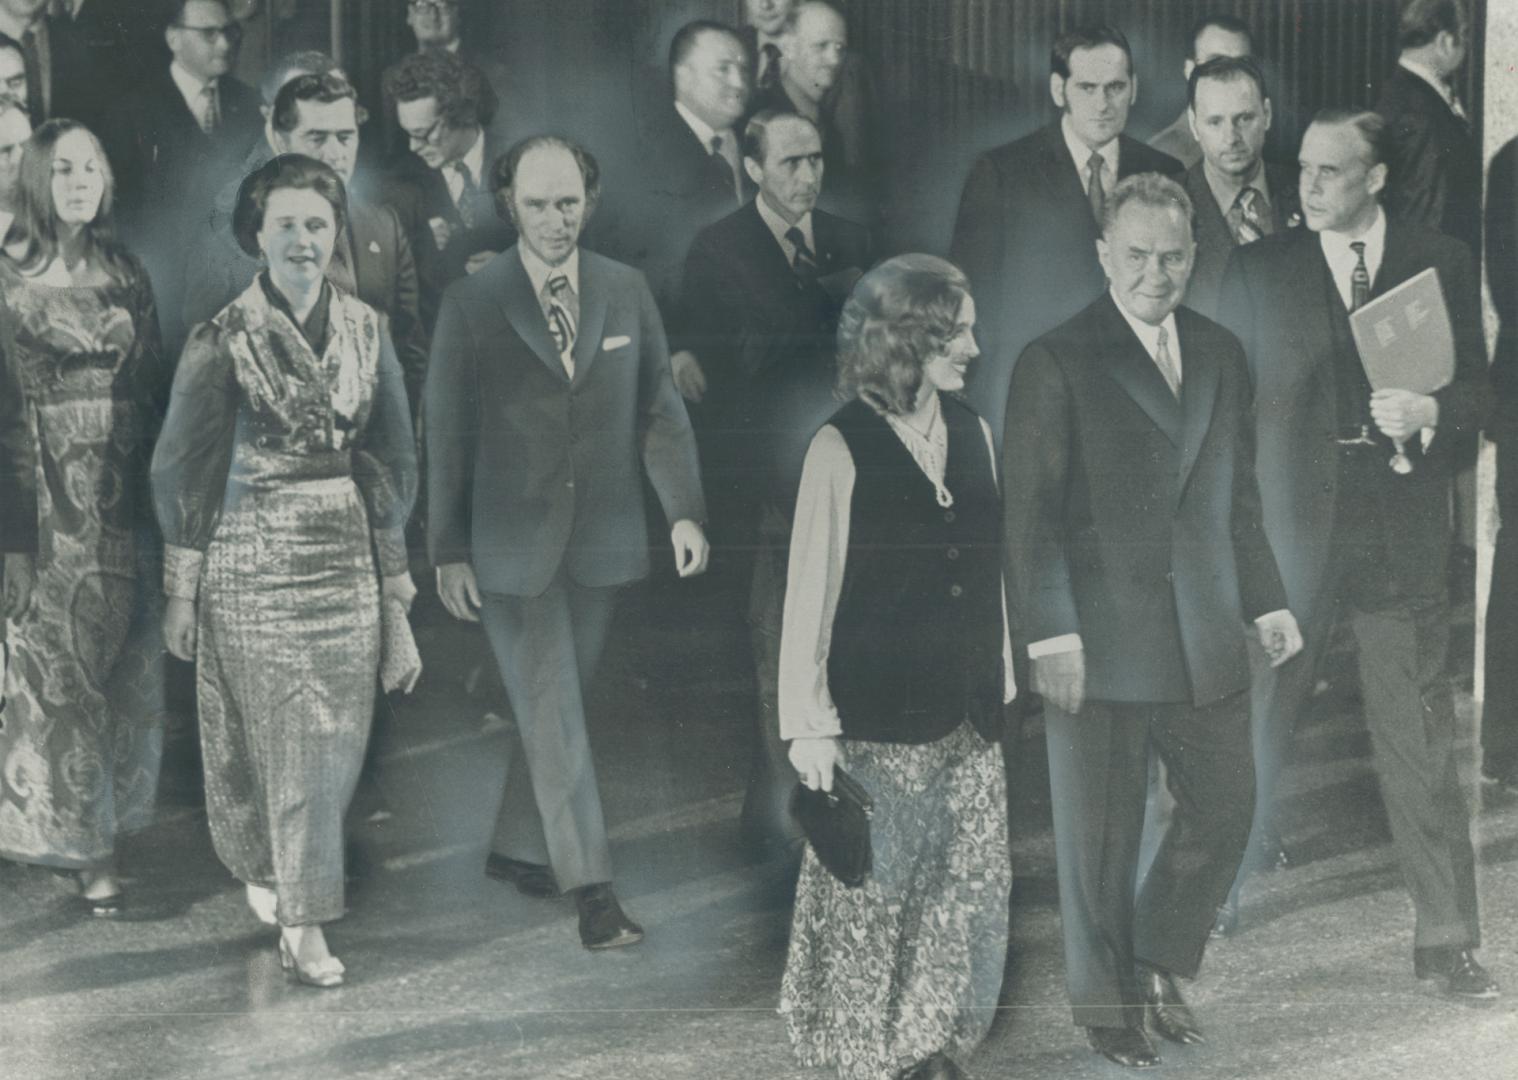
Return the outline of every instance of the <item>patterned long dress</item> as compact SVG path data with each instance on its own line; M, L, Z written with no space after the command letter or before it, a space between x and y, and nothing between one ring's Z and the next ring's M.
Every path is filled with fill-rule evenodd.
M21 395L0 412L13 464L4 508L9 548L35 552L36 583L28 609L4 628L9 653L0 721L0 857L76 870L110 865L118 833L147 825L155 797L163 724L159 638L133 632L145 622L158 570L146 486L148 456L166 383L150 283L137 263L110 285L78 286L45 285L0 262L0 392Z
M154 495L166 543L165 586L170 596L197 600L197 691L210 825L217 854L237 879L276 890L280 923L297 926L332 921L344 911L342 819L358 779L373 709L380 643L379 575L407 569L403 527L416 491L417 467L402 374L379 315L363 303L325 285L320 302L302 327L263 275L237 300L191 334L176 374L171 404L152 464Z

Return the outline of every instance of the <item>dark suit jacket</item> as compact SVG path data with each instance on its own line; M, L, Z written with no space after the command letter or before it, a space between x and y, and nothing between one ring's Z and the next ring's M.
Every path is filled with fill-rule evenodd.
M1199 162L1185 174L1184 186L1194 205L1194 219L1196 258L1184 301L1187 306L1212 319L1218 319L1218 297L1229 258L1237 244L1234 235L1207 182L1203 163ZM1301 217L1296 168L1267 161L1265 165L1266 183L1269 189L1272 233L1283 231L1290 225L1300 225Z
M429 494L428 545L434 565L469 561L483 591L514 596L537 596L562 568L582 586L614 586L646 576L650 562L641 476L646 472L670 522L705 518L694 439L684 404L671 378L665 334L651 294L640 272L582 248L579 257L581 319L575 345L575 378L567 377L519 254L513 246L477 273L454 282L445 295L434 337L424 399Z
M1497 437L1504 438L1518 426L1518 138L1506 143L1492 159L1488 176L1488 193L1485 218L1485 250L1488 276L1493 305L1499 318L1499 332L1491 370L1493 385L1503 407L1493 427Z
M95 130L101 119L100 104L109 94L123 88L111 86L108 80L103 81L94 67L82 36L70 21L47 16L48 68L50 75L50 108L44 111L43 101L28 101L28 107L35 127L51 118L68 118L78 120ZM13 41L8 35L0 34L0 40Z
M1376 109L1389 123L1394 137L1390 171L1384 201L1389 212L1453 236L1468 247L1479 263L1482 243L1481 193L1482 189L1482 167L1480 143L1467 121L1456 116L1434 88L1421 78L1398 65L1384 83Z
M1181 401L1177 399L1108 294L1026 349L1013 374L1003 458L1007 577L1011 620L1025 644L1077 632L1084 645L1087 697L1115 702L1214 701L1245 689L1250 684L1243 629L1245 622L1287 605L1260 519L1260 497L1256 482L1248 374L1239 340L1220 326L1182 306L1175 314L1183 374Z
M1018 140L986 152L974 163L963 188L949 258L969 275L979 314L984 351L966 393L999 438L1011 368L1025 345L1073 315L1102 290L1105 278L1095 253L1099 230L1058 120ZM1119 178L1142 172L1181 173L1180 163L1127 136L1120 136Z
M1256 389L1259 473L1268 535L1278 558L1292 608L1299 618L1308 617L1321 587L1338 507L1338 415L1334 319L1346 319L1316 232L1292 230L1236 249L1225 278L1221 311L1244 343ZM1431 266L1439 273L1456 338L1457 360L1454 382L1435 393L1440 410L1436 437L1409 476L1382 471L1374 492L1383 520L1397 523L1395 541L1388 544L1388 574L1410 594L1424 595L1442 588L1447 562L1450 525L1448 503L1451 471L1488 413L1489 395L1476 270L1465 246L1437 232L1393 217L1389 218L1383 262L1372 284L1373 299Z

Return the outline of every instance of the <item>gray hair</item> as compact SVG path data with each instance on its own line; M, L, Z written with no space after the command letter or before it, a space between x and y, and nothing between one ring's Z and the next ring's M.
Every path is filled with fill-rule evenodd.
M1106 197L1103 220L1103 236L1110 234L1123 208L1132 203L1161 209L1174 210L1192 227L1194 220L1194 209L1192 201L1182 186L1175 181L1159 173L1148 172L1130 176L1120 181Z

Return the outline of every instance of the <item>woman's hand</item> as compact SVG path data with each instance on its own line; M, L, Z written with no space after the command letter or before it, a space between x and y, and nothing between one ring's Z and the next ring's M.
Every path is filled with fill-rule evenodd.
M797 738L792 740L789 751L790 761L798 773L801 782L810 790L832 791L834 767L842 764L842 754L836 737L815 737L811 738Z
M417 590L408 570L398 574L382 577L381 592L382 599L395 599L399 601L403 609L408 611L417 593Z
M167 602L164 618L164 637L166 646L171 655L181 660L192 661L196 654L197 637L194 602L185 598L170 596Z
M35 565L31 555L24 553L5 553L3 568L3 601L0 605L0 615L7 619L19 619L28 609L35 582Z

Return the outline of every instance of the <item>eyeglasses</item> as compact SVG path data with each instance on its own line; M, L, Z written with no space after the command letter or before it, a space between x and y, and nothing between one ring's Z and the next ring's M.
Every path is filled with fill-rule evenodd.
M198 35L207 46L214 46L218 37L224 38L229 45L236 45L241 41L243 34L243 29L241 24L237 22L231 22L215 26L191 26L180 23L173 24L176 28L186 32Z
M407 130L405 132L409 141L412 146L425 145L439 141L444 125L444 118L440 117L425 129L419 132Z
M419 14L429 14L436 16L455 11L458 6L457 0L410 0L408 6L410 10Z

